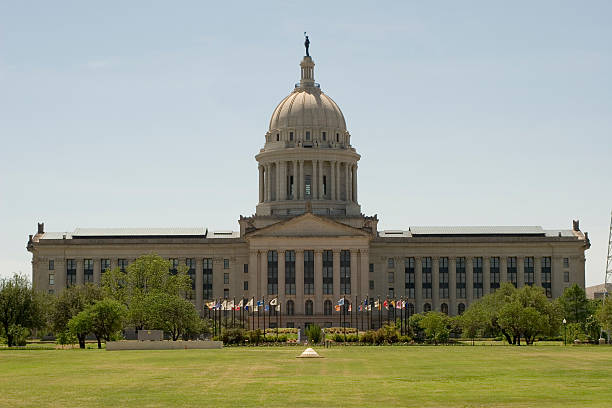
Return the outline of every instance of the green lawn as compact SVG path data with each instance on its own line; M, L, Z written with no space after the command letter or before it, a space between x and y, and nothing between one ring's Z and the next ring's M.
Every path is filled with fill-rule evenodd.
M529 347L447 346L337 347L329 349L317 348L323 359L295 359L303 348L291 347L269 348L228 348L217 350L136 351L74 350L0 350L0 406L64 407L109 406L115 407L186 406L214 407L219 406L367 406L470 407L474 406L515 407L610 407L612 403L612 348L604 346L535 346Z

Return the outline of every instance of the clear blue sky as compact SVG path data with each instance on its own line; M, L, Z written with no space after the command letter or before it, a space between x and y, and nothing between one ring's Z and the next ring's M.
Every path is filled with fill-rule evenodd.
M378 214L382 229L404 229L411 225L541 225L546 228L570 228L572 219L579 218L593 245L587 253L587 284L602 283L612 192L612 50L612 1L416 2L218 2L100 2L1 2L0 8L0 275L30 271L30 255L25 248L28 234L35 233L37 221L44 221L47 230L71 231L76 227L198 226L236 230L238 216L253 214L258 196L255 154L263 144L271 112L298 79L304 31L309 31L317 81L344 111L354 145L362 156L359 173L359 196L364 214Z

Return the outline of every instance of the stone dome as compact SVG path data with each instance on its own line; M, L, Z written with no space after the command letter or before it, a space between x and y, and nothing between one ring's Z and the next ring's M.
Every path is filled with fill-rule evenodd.
M282 100L273 112L270 122L270 131L291 128L302 128L306 127L317 128L325 128L343 131L346 131L346 124L345 119L338 105L328 96L317 88L313 89L302 88L298 87L295 91Z

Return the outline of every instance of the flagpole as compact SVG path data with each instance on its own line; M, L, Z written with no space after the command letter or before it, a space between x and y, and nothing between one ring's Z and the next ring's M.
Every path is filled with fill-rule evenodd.
M344 339L345 344L346 342L346 306L347 308L346 302L346 298L343 294L343 301L344 299L343 306L343 312L344 318L343 325Z
M379 328L382 328L382 306L380 302L380 296L378 299L378 304L379 324Z
M403 306L403 301L401 296L400 298L400 333L402 336L404 335L403 330L403 312L402 314Z
M257 329L260 329L260 309L259 305L260 301L258 299L257 304Z
M266 305L265 296L263 296L263 309L264 307L263 314L263 333L264 341L265 343L266 329L266 322L265 307Z
M234 327L235 323L235 297L233 298L232 315L232 328Z
M252 301L253 301L251 306L249 307L253 310L251 310L252 322L251 330L255 330L255 318L254 301L254 297L252 297Z

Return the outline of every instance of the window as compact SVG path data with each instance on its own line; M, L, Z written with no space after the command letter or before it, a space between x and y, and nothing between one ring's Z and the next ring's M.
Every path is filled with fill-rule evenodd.
M569 268L569 258L563 258L563 267L565 268Z
M323 196L326 196L327 194L327 185L326 181L327 181L325 174L323 177Z
M570 275L569 271L564 271L564 282L566 282L566 283L570 281Z
M289 197L293 198L294 196L294 176L288 176L288 193Z
M326 141L326 132L322 132L322 140L325 141Z
M431 311L431 304L429 303L425 303L424 306L424 312L426 313Z
M294 133L292 132L290 132L290 141L293 141L294 139Z
M175 275L178 273L178 269L179 261L177 258L170 258L169 261L170 263L169 272L171 275Z
M374 272L374 265L375 264L371 263L369 265L369 272L372 273Z
M370 290L374 290L375 286L374 285L374 280L369 280L369 288Z
M285 251L285 294L290 295L296 295L296 280L295 257L295 251Z
M322 258L323 289L323 294L333 294L333 252L329 250L325 250L327 251L323 251Z
M267 256L267 293L270 295L278 293L278 255L277 251L268 251Z
M229 273L224 273L224 285L228 285L230 282L230 277Z
M248 273L248 266L249 266L248 264L244 264L243 267L243 271L245 274Z
M195 283L196 267L196 263L194 258L188 258L184 261L187 267L188 268L187 273L191 281L191 286L192 290L195 290Z
M48 294L53 295L54 293L54 289L49 289L48 292Z
M50 270L54 270L54 260L50 259L52 260L49 260L49 264L48 269Z
M243 289L244 291L248 291L248 281L243 281Z
M459 299L466 299L466 278L465 261L465 257L460 257L456 259L456 297Z
M478 299L483 296L483 257L476 257L473 261L473 292L474 298Z
M465 311L465 304L461 303L459 303L458 306L458 314L460 315L464 313Z
M66 269L67 277L66 282L68 287L76 284L76 261L73 259L67 259L66 262Z
M127 259L118 259L118 266L121 271L122 272L126 272L126 269L128 265L128 263Z
M442 303L440 308L441 312L447 315L448 315L448 304L444 303Z
M447 257L443 257L439 259L439 295L440 299L449 299L449 278L448 259Z
M407 304L406 305L406 311L407 317L414 315L415 311L415 309L414 304L410 303L409 303Z
M541 276L542 286L545 290L546 295L548 298L552 298L551 274L551 257L543 257L542 259L541 272Z
M310 141L310 131L306 131L306 140L309 141Z
M405 264L405 296L410 299L415 299L415 258L406 258L404 262Z
M493 292L500 287L500 257L492 257L490 261L490 286L491 292Z
M312 300L307 300L305 303L305 315L313 315L313 304Z
M276 137L276 141L279 141L280 140L280 136L277 132Z
M332 302L329 300L325 300L324 303L324 315L332 315Z
M388 283L394 283L394 272L388 272Z
M388 297L390 298L394 298L395 296L394 289L393 287L389 287L388 290Z
M517 286L517 258L515 257L509 257L507 260L507 277L508 281L512 283L516 288Z
M342 250L340 254L340 294L351 294L351 274L350 251L348 250Z
M229 289L225 288L227 289L224 289L224 295L223 295L225 299L229 298Z
M292 300L288 300L286 304L286 313L288 316L292 316L295 314L294 301Z
M339 133L336 133L336 142L339 142Z
M85 259L84 262L84 282L87 283L93 283L94 279L93 278L93 264L94 266L93 261L92 259Z
M101 273L103 273L110 269L110 259L101 259Z
M224 269L228 269L230 268L230 264L229 259L224 259L223 261L224 265Z
M311 175L305 175L304 179L305 185L305 194L306 196L310 196L311 194L311 189L312 179Z
M310 250L305 250L304 253L304 294L308 295L309 294L314 294L314 251Z
M55 275L53 274L49 274L48 279L49 277L48 283L49 281L49 285L54 285Z
M388 258L387 262L388 268L393 268L395 267L394 263L394 259L392 258Z
M213 299L213 262L212 258L203 258L203 299Z
M287 322L286 325L287 328L293 328L295 327L294 322Z
M525 285L532 286L533 286L534 282L534 258L532 257L526 257L524 260L524 279Z
M426 257L422 259L422 293L424 299L432 299L432 257Z

